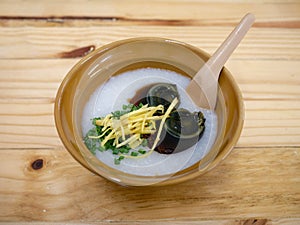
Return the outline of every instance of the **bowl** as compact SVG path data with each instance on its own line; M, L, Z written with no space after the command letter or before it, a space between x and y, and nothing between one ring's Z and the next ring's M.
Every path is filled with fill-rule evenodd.
M99 160L88 150L83 141L82 123L82 119L84 107L92 94L98 87L106 82L112 77L124 72L141 68L150 67L170 70L192 78L210 56L202 50L188 44L179 41L162 38L144 37L146 38L135 38L118 41L101 47L84 57L71 69L62 82L58 90L55 102L55 108L54 112L56 127L60 138L65 147L69 152L80 164L94 173L109 180L122 185L131 186L158 186L174 184L193 179L209 171L223 161L237 143L242 129L244 118L244 110L241 92L229 71L225 68L222 70L219 81L219 85L218 98L215 110L217 121L216 137L209 151L204 157L183 169L171 174L155 175L131 174L111 167Z

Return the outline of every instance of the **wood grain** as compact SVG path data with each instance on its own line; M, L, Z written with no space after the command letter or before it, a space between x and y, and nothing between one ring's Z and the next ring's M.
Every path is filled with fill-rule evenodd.
M114 41L127 38L147 36L163 37L182 41L198 47L211 54L213 53L234 28L235 24L229 27L213 27L191 26L96 26L74 27L0 27L0 58L5 59L60 58L62 53L74 51L81 48L91 46L99 47ZM230 58L233 59L247 59L264 60L268 59L279 60L300 60L300 33L298 29L252 28Z
M279 148L262 148L256 151L251 148L241 150L236 148L226 161L213 170L203 176L191 181L174 186L169 186L162 188L129 188L116 185L92 174L74 161L66 151L14 150L0 150L0 157L5 159L0 166L0 220L13 221L19 220L26 221L63 221L67 220L84 222L101 221L123 221L177 220L182 221L186 219L190 221L219 219L228 220L251 217L264 218L274 218L274 212L277 218L289 216L298 217L300 212L299 205L299 198L300 178L296 175L300 168L299 160L300 148L285 149ZM38 170L32 169L31 164L37 159L44 160L44 166ZM173 213L176 209L176 217Z
M188 220L181 221L177 219L167 220L162 220L158 221L154 220L149 221L145 220L135 221L112 221L112 220L93 222L63 222L64 225L103 225L126 225L130 224L135 225L163 225L167 224L178 225L298 225L300 221L300 218L295 218L291 219L291 218L284 219L280 218L274 219L256 219L250 218L252 219L240 219L222 220L198 220L194 221ZM59 225L62 223L56 222L24 222L23 225ZM19 223L12 222L6 223L1 223L0 221L0 225L19 225Z
M231 59L227 62L226 66L231 72L238 84L243 94L245 100L300 100L300 92L299 88L300 80L299 61L295 60L286 61L286 60L275 61L271 60L257 60L253 59L249 60ZM2 59L0 62L1 73L0 74L0 101L5 101L5 99L33 99L47 98L53 101L60 83L72 67L80 59L68 59L16 60Z
M298 68L300 67L300 62L297 60L279 60L281 61L273 60L233 60L229 60L225 66L229 69L236 80L243 94L244 99L249 100L258 100L256 99L265 100L300 100L300 92L299 88L300 82L300 72Z
M70 225L123 225L127 224L156 225L170 224L179 225L300 225L300 179L299 175L300 131L300 0L155 0L151 1L141 0L100 0L43 1L27 0L1 0L0 5L0 159L0 224L51 225L65 224ZM242 92L245 105L245 123L239 142L227 159L214 169L201 177L179 185L160 188L131 188L121 187L91 173L76 162L62 145L55 129L53 111L55 96L60 83L71 67L87 53L110 42L131 37L156 36L179 40L196 46L212 54L243 16L250 11L256 15L256 23L225 65L232 73Z
M166 25L170 24L195 25L231 25L238 22L242 16L249 12L251 12L255 14L260 25L266 27L275 22L277 26L281 27L289 22L299 23L299 14L300 6L299 1L295 0L286 2L282 0L269 0L244 1L240 0L230 1L210 1L204 0L200 1L188 0L158 0L149 2L145 0L139 1L135 0L123 1L111 1L107 0L97 1L89 1L89 4L84 4L85 0L62 2L57 0L44 2L38 2L33 0L25 1L13 1L3 0L0 5L0 14L4 20L8 20L12 19L21 21L27 18L31 20L42 20L60 25L66 21L70 25L67 21L79 20L85 24L94 23L99 23L108 22L111 24L117 24L125 22L125 25L132 24L141 24Z

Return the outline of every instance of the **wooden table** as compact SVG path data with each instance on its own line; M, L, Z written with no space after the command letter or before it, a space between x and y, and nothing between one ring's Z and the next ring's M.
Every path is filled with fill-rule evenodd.
M275 224L300 224L300 35L300 0L254 0L250 1L236 0L206 0L108 1L65 1L1 0L0 5L0 208L1 224L103 224L181 225L216 224L250 225ZM241 137L237 145L225 161L212 171L197 179L174 186L159 188L127 188L112 183L91 173L74 160L64 148L56 131L53 114L55 96L60 83L70 68L84 55L95 48L113 41L131 37L148 36L166 37L183 41L213 53L246 12L253 12L258 20L226 64L234 76L242 91L245 104L245 123Z

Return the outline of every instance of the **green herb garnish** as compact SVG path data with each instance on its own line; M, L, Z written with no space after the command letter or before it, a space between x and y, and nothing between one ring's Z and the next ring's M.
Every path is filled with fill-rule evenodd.
M114 163L119 166L120 162L126 157L123 155L129 154L129 152L131 156L136 156L140 153L138 152L132 152L130 153L130 149L131 149L128 145L124 145L117 148L114 144L114 139L109 140L103 145L105 146L101 146L101 141L108 135L103 135L102 137L98 138L90 138L92 137L96 137L100 136L103 132L103 126L100 126L96 124L97 119L98 120L103 119L102 117L99 117L92 119L92 123L95 127L89 130L84 138L84 142L88 149L95 155L97 150L101 152L109 150L115 155L120 155L119 157L114 159ZM143 107L142 103L137 106L132 104L124 105L122 106L122 110L117 110L111 113L114 118L119 119L123 115L127 114L127 113L135 111ZM141 145L145 147L148 143L146 139L143 139Z
M138 152L141 154L145 154L147 151L143 149L139 149Z
M131 154L131 156L138 156L138 152L132 151Z
M97 150L102 151L111 150L112 154L120 157L114 159L114 163L118 165L123 158L139 158L146 157L153 152L159 140L159 137L162 131L163 125L173 109L179 101L176 97L170 105L168 109L164 112L164 105L151 106L140 104L138 106L130 104L122 106L122 110L118 110L109 114L104 117L96 118L92 119L92 123L95 127L88 132L84 139L86 145L94 155ZM157 132L157 134L151 149L148 151L141 149L137 151L130 151L131 149L135 149L141 146L147 147L148 143L146 138ZM161 121L157 131L156 127L156 121ZM159 115L156 113L159 112Z

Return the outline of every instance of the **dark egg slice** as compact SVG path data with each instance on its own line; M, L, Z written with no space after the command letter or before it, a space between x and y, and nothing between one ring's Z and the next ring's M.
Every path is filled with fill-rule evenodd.
M170 116L166 121L164 125L164 129L160 137L161 141L155 150L161 153L165 154L169 154L178 152L182 151L191 147L197 143L201 137L205 128L205 118L201 112L196 112L192 113L185 109L180 108L180 109L173 111Z
M175 108L171 113L169 118L165 122L163 129L160 135L160 141L155 150L156 151L163 154L169 154L179 152L184 150L194 145L198 142L202 135L205 128L205 118L201 112L191 112L187 110L182 108L178 109L177 108L180 103L180 97L177 88L176 84L164 83L156 83L158 84L148 85L137 91L136 95L131 99L131 102L136 105L141 104L139 103L146 104L150 106L154 106L163 105L165 112L176 97L179 101ZM156 134L147 136L148 140L149 148L153 145L154 141L156 138ZM159 127L159 122L157 122L157 127Z
M174 84L164 83L160 83L152 86L149 90L146 97L148 104L151 106L163 105L165 110L167 110L173 100L174 100L176 97L179 101L177 105L181 104L180 103L180 99L179 94L177 90L177 86Z

